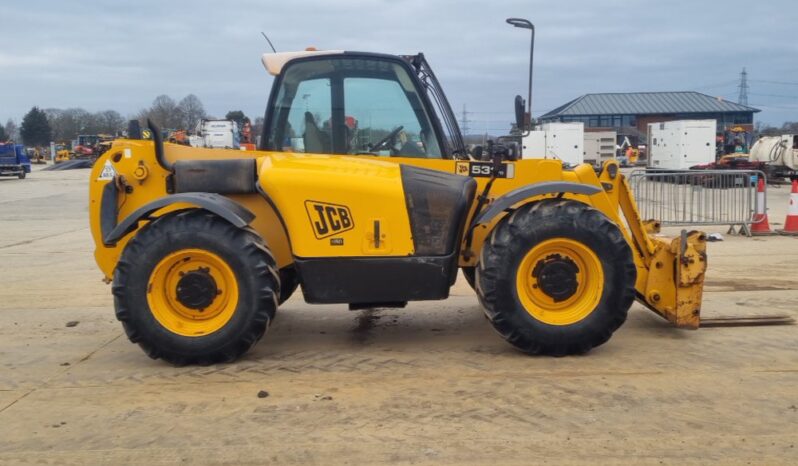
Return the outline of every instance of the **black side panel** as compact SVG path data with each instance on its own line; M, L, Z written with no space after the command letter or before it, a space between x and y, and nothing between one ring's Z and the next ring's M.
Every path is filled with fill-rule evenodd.
M396 302L444 299L448 297L450 276L456 263L453 255L436 257L346 258L296 259L295 264L300 275L302 288L305 299L308 303L359 303Z
M117 225L117 218L118 212L117 208L118 204L118 191L114 180L112 180L103 187L100 211L100 225L102 237L107 238Z
M459 176L438 171L425 169L407 165L401 165L402 181L411 225L416 256L427 256L449 255L455 252L458 241L459 233L462 229L476 188L476 181L469 177Z
M205 192L221 194L248 194L256 192L256 161L252 159L225 159L221 160L180 160L174 163L174 193Z

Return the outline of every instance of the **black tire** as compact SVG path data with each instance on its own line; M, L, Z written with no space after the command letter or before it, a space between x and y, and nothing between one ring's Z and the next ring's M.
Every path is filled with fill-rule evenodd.
M281 305L291 297L299 285L299 279L296 270L292 265L279 270L280 282L279 304Z
M279 278L276 271L274 259L261 238L250 229L240 229L204 210L189 210L163 216L142 228L127 244L114 273L113 288L116 316L121 322L130 341L137 344L153 359L161 358L175 365L197 364L204 365L233 361L251 348L264 334L274 316L279 291ZM150 309L147 297L151 272L161 260L174 252L191 248L211 252L223 260L233 272L238 290L238 301L232 316L221 328L203 336L184 336L169 330L157 320Z
M461 268L464 278L465 276L466 281L472 289L476 290L476 267L463 267Z
M560 356L583 353L606 342L624 322L635 295L636 269L630 248L618 226L597 210L580 202L568 200L546 200L521 207L496 227L483 247L477 273L477 294L493 326L509 343L529 354ZM598 304L581 320L565 325L555 325L541 321L526 310L519 298L516 276L523 259L534 246L545 240L566 238L580 243L590 249L600 259L604 277Z
M26 177L26 173L24 170L18 174L18 178L21 179L25 179Z

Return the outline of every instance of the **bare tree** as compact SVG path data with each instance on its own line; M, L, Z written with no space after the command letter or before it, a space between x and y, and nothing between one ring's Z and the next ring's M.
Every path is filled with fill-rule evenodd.
M173 99L167 95L160 95L154 99L151 107L140 113L140 119L146 120L146 118L150 118L155 124L164 129L176 128L180 126L180 116L178 112L177 105Z
M205 118L207 115L200 99L195 94L189 94L179 101L177 108L181 122L180 128L190 130L194 128L199 120Z
M13 119L9 118L6 123L5 128L7 138L12 141L19 141L19 130L17 125Z
M46 109L45 112L53 132L53 140L60 142L67 142L72 140L81 134L92 134L96 128L96 123L89 112L80 108L70 108L66 109Z
M784 133L794 134L798 133L798 122L794 122L789 121L785 122L784 122L781 129L782 129Z
M124 129L125 125L125 120L120 113L114 110L105 110L96 114L100 129L100 132L112 135L116 135Z
M49 122L52 129L52 136L54 141L59 142L65 141L65 140L61 126L63 117L63 110L54 108L48 108L44 110Z

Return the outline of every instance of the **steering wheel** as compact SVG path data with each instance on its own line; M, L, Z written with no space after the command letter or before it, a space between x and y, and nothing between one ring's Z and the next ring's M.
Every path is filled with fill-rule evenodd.
M394 141L397 135L403 130L403 126L400 125L394 129L384 138L375 144L370 147L370 152L375 152L384 149L388 142Z

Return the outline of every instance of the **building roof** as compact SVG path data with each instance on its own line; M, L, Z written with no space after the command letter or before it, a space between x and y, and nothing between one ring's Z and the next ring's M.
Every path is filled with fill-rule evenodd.
M541 119L563 116L604 115L634 115L657 114L692 113L758 112L761 110L755 108L739 104L693 91L683 92L651 92L587 94L577 98L543 115Z

